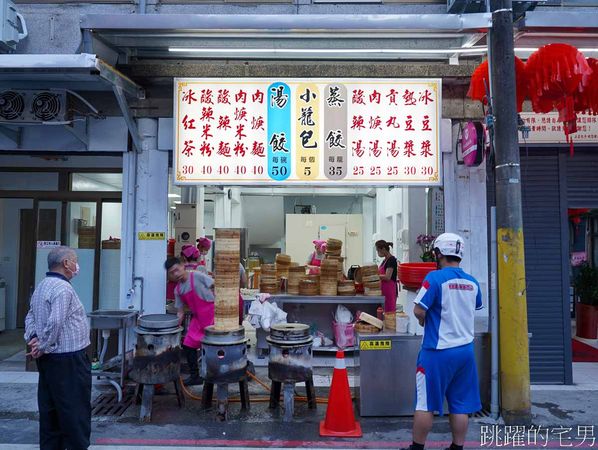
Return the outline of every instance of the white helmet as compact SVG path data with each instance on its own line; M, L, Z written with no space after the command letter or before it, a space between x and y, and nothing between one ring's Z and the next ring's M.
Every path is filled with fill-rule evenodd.
M464 240L458 235L453 233L443 233L435 239L433 245L433 249L444 256L454 256L463 259Z

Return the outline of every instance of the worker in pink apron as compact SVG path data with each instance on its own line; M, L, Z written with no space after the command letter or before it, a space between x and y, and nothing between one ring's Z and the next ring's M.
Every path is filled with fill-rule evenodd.
M202 265L199 260L200 258L200 252L196 246L190 244L182 246L181 254L180 258L183 263L186 270L197 270L198 266ZM205 260L204 263L205 266Z
M203 381L199 375L198 350L201 346L205 328L214 324L214 282L212 278L200 271L186 271L179 258L169 258L165 264L169 279L177 283L175 290L175 305L178 309L179 325L184 319L184 304L191 310L193 315L183 342L183 348L189 366L190 376L183 382L186 386L203 384Z
M200 254L199 257L198 262L199 260L199 265L206 266L206 256L209 251L211 248L212 243L210 239L204 236L204 237L199 238L197 241L197 248Z
M309 269L309 274L316 274L320 273L320 268L322 260L325 258L326 248L326 240L314 240L313 243L316 250L310 254L307 260L307 264Z
M381 282L381 289L382 293L385 298L384 312L395 312L398 291L397 276L397 270L398 266L397 259L391 254L390 250L393 244L380 239L375 244L378 256L384 259L379 267L379 271Z

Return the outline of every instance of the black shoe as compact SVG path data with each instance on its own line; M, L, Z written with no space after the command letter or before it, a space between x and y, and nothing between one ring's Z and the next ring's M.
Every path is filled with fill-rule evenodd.
M202 385L204 382L203 378L202 378L198 375L194 375L196 376L191 376L184 380L183 384L186 386L191 386Z
M405 447L400 449L401 450L413 450L413 446L411 444L409 447Z

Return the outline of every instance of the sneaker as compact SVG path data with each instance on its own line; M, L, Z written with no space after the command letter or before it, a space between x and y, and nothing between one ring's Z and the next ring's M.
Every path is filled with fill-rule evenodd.
M191 386L202 385L204 382L203 378L202 378L198 375L194 375L196 376L191 376L184 380L183 383L186 386Z

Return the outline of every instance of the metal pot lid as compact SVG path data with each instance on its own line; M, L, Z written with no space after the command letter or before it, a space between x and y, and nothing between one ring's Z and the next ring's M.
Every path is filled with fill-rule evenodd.
M266 337L266 341L269 343L279 347L296 347L308 345L311 345L313 341L313 336L307 336L300 340L290 340L278 339L274 338L270 335Z
M179 333L183 331L183 326L178 326L176 327L167 328L161 329L149 329L142 327L135 327L134 330L136 334L141 335L163 335L174 334Z
M149 330L162 330L170 328L177 328L179 325L177 316L173 314L150 314L141 316L138 320L139 327Z
M245 331L244 327L240 327L230 330L222 330L216 329L213 325L205 328L204 332L205 334L201 342L210 345L238 345L247 342L248 340L245 336Z
M271 325L270 332L270 336L274 339L288 341L303 340L310 335L310 330L309 325L298 323L283 323L279 324Z

